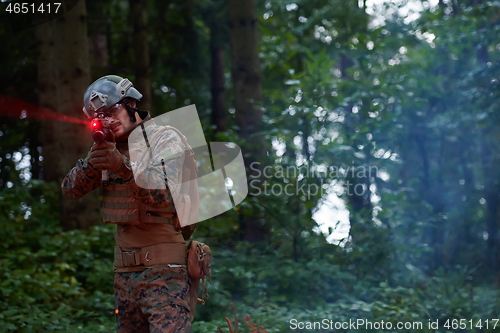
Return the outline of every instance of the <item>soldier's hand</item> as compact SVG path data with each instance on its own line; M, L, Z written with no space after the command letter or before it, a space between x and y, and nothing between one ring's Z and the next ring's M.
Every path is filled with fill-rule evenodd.
M124 161L123 155L118 151L116 147L116 143L104 141L100 143L96 143L92 146L90 155L88 159L88 163L96 170L100 171L107 170L114 172L118 171L121 167Z

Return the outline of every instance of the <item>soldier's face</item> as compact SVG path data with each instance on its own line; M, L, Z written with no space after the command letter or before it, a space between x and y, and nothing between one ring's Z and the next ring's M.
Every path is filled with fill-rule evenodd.
M106 113L110 114L108 118L109 124L109 128L114 132L115 138L119 138L127 134L135 127L136 123L132 122L124 105L119 103L109 109ZM131 107L135 107L135 101L132 101L130 104ZM136 119L140 120L140 119L136 112Z

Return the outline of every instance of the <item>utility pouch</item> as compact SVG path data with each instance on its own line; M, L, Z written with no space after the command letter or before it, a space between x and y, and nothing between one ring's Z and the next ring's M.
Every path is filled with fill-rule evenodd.
M209 296L206 288L205 279L212 276L211 271L211 259L212 257L210 249L206 244L196 241L191 241L188 246L187 257L187 271L191 282L190 293L190 308L191 320L193 320L198 302L203 305L205 303L204 299ZM200 279L202 280L202 299L198 298Z
M204 280L207 276L211 276L211 255L210 248L206 244L196 241L191 241L188 246L187 259L188 274L190 278L195 279L200 279Z

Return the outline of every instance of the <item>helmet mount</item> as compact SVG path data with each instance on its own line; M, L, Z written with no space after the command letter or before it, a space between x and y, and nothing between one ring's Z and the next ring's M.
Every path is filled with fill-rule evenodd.
M106 106L106 103L108 96L95 91L92 91L90 97L90 109L95 112L99 111L101 108Z

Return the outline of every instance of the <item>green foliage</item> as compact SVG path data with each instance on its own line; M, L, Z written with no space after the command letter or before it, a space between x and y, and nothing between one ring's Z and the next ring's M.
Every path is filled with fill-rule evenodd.
M203 228L195 235L199 239L211 242L213 253L213 277L206 305L198 307L197 319L193 325L195 332L215 332L216 327L226 327L224 317L229 316L228 304L234 303L240 323L240 332L249 332L249 327L243 322L246 315L269 332L289 332L292 320L311 322L327 319L336 322L363 319L375 322L426 322L438 319L442 324L448 319L470 318L475 319L493 318L499 310L498 293L487 286L476 285L472 279L473 271L462 267L446 271L442 270L431 276L409 264L398 269L406 278L392 276L392 281L383 282L383 271L371 262L359 261L369 252L360 252L359 248L342 248L325 242L322 235L301 234L303 251L294 260L293 251L284 242L258 245L239 242L229 247L207 231L218 227L214 225L209 228ZM73 331L92 332L108 332L114 330L112 270L113 226L95 227L87 231L77 230L63 232L57 224L58 188L56 184L29 182L26 186L3 190L0 194L2 215L0 239L4 251L0 259L0 324L5 332ZM229 221L223 217L221 222Z
M58 224L58 207L59 189L57 185L33 181L25 185L3 190L0 194L1 221L0 226L0 242L3 249L0 259L0 325L4 332L15 332L66 331L71 327L73 331L91 332L108 332L114 328L112 273L112 258L113 230L109 226L95 227L88 231L77 230L63 232Z
M232 320L228 304L234 302L240 325L240 332L251 332L244 322L245 315L249 315L252 321L265 328L267 332L292 332L291 325L293 319L302 322L320 322L324 319L335 322L346 322L362 319L373 322L391 322L394 326L399 322L421 322L427 329L428 322L438 320L441 325L439 331L446 331L443 326L447 320L466 318L476 321L481 318L493 318L499 309L498 292L483 286L475 286L470 279L472 271L460 266L446 272L442 271L430 277L410 266L403 268L410 278L407 282L399 281L394 283L382 282L376 275L370 274L361 279L356 276L354 267L355 258L347 253L326 258L318 258L302 262L295 262L285 257L279 252L255 248L255 246L242 244L234 250L215 249L214 272L214 280L210 289L211 293L206 306L198 308L199 320L194 323L195 332L213 332L215 327L227 327L221 318L228 317ZM355 331L369 332L374 330L359 329ZM477 329L473 332L493 331ZM425 329L421 332L430 332L433 330ZM310 330L314 332L320 332L325 330ZM350 330L336 330L344 333ZM397 333L406 330L392 330ZM262 258L267 261L262 265Z

